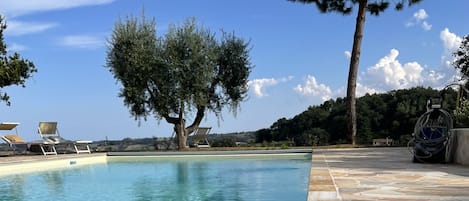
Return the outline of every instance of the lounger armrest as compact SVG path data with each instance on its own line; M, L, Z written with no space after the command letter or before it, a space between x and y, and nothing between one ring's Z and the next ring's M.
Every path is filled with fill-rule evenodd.
M79 140L75 141L76 143L81 144L89 144L93 143L93 141L83 140Z

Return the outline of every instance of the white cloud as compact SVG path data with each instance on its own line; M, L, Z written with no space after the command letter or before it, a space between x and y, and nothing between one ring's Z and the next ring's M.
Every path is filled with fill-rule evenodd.
M426 71L425 68L415 61L402 64L397 59L399 51L392 48L389 54L379 60L377 64L368 68L366 71L361 74L360 80L364 87L377 92L380 91L387 91L395 89L401 89L419 86L428 86L437 87L444 83L445 74L440 72L432 71Z
M356 92L356 96L359 97L363 96L368 93L369 94L374 94L382 92L378 90L362 84L358 82L357 81Z
M451 54L459 49L463 39L454 33L450 32L448 28L444 28L440 33L440 38L443 43L444 48L444 52L442 56L441 55L441 60L442 66L446 67L445 71L449 72L449 81L452 82L457 81L455 80L460 80L462 76L459 71L454 69L453 63L455 60L454 56Z
M418 21L421 21L429 17L428 15L424 9L419 9L418 11L413 14L414 19Z
M425 21L422 23L422 28L427 31L431 30L432 26L432 25Z
M440 32L440 38L443 44L445 55L442 57L449 68L442 67L437 69L430 69L426 66L423 66L417 62L413 61L402 63L398 60L399 52L397 49L391 49L389 53L382 58L374 65L369 67L360 73L356 87L356 93L357 97L361 97L367 93L372 94L385 92L391 90L409 88L419 86L438 88L442 88L455 80L460 76L451 64L454 59L450 54L458 49L462 41L462 38L451 32L446 28ZM324 84L318 84L314 76L309 76L305 84L295 87L295 91L300 94L309 96L320 97L325 101L329 98L342 97L346 97L346 87L344 86L334 91ZM347 56L348 51L344 51L344 55Z
M48 23L28 22L17 21L11 20L13 21L8 21L7 25L7 29L5 30L5 34L7 35L16 36L28 34L41 32L46 30L57 26L59 24L53 23Z
M7 46L7 51L9 52L13 52L22 51L27 49L27 47L23 45L15 43L11 43L11 44Z
M282 82L286 82L294 78L291 76L288 77L280 78L276 79L272 78L268 78L256 79L249 81L248 82L249 89L253 92L255 96L260 97L264 97L269 95L263 90L267 87L276 85Z
M426 31L427 31L431 30L432 26L431 24L430 24L426 21L425 20L422 24L422 28Z
M346 58L350 59L351 57L351 52L349 51L344 51L344 56L345 54Z
M359 82L357 82L356 85L356 96L357 98L363 96L368 93L368 94L372 94L381 93L384 92L377 89L372 88L369 86L367 86ZM347 86L343 86L333 92L333 98L342 97L346 97L347 92L346 87Z
M414 13L412 19L407 22L406 22L405 26L410 27L417 25L421 25L422 28L426 31L427 31L431 30L432 26L431 24L427 21L426 20L429 16L424 9L419 9L418 11Z
M453 52L458 49L461 44L462 40L462 38L453 33L450 32L448 28L446 28L440 32L440 39L442 40L446 51Z
M89 35L69 35L71 36L66 36L61 39L60 43L65 46L88 49L94 49L99 48L105 45L105 42L104 37L100 37Z
M454 70L454 68L452 64L455 58L453 57L452 53L456 51L460 46L462 41L462 38L451 32L450 32L448 28L446 28L440 32L440 38L443 43L444 48L444 52L441 58L441 62L443 66L444 66L448 69Z
M115 0L2 0L0 3L0 13L9 17L13 17L30 14L32 13L39 12L54 10L61 10L66 9L83 6L99 5L111 3Z
M333 94L330 88L324 84L318 84L315 77L311 75L308 75L308 76L304 84L305 85L297 85L294 89L295 91L301 95L308 96L316 97L320 97L323 101L331 99Z

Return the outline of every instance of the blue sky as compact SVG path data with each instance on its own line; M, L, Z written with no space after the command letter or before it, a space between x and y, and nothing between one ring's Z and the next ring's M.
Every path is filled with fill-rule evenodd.
M26 84L26 88L14 86L1 89L11 95L11 107L0 104L0 121L20 122L19 134L28 140L37 140L37 126L39 121L58 121L61 135L70 139L121 139L125 137L159 137L172 135L172 126L164 121L157 122L154 118L139 122L134 119L117 96L120 86L104 66L106 57L106 41L110 36L115 23L129 15L140 16L144 8L146 17L155 17L157 24L157 35L162 36L166 31L169 24L182 22L188 17L194 17L206 27L219 34L221 30L232 32L251 42L251 62L255 65L250 76L248 99L242 103L236 117L226 111L219 121L214 114L208 113L202 122L202 126L213 126L212 133L250 131L268 127L280 117L291 118L311 105L316 105L327 99L345 96L345 90L356 15L320 14L315 6L289 2L285 0L240 0L234 1L218 0L91 0L1 0L0 13L5 16L8 27L4 34L9 51L17 51L24 57L34 62L38 70ZM378 17L367 16L359 68L358 95L419 86L443 87L457 76L450 64L453 59L450 53L458 47L462 37L469 33L468 12L469 0L455 0L448 2L426 0L419 4L401 11L390 9Z

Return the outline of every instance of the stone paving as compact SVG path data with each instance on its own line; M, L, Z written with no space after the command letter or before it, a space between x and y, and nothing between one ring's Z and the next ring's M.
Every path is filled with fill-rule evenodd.
M310 187L308 196L308 200L414 200L418 201L429 200L469 200L469 166L465 166L453 164L425 164L411 163L412 156L406 148L362 148L358 149L349 149L313 150L313 160L310 179Z

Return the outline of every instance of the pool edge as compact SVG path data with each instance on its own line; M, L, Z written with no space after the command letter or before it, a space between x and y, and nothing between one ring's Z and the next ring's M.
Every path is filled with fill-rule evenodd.
M342 199L339 193L339 190L331 174L327 161L326 156L321 154L317 154L312 156L312 164L310 170L310 175L308 187L308 192L307 201L328 200L342 200Z
M14 162L0 164L0 177L5 176L17 174L30 173L35 172L46 171L56 169L66 168L77 167L85 165L98 164L107 163L107 158L106 154L93 154L89 155L60 156L62 155L54 156L39 156L33 160L22 160Z
M282 149L280 150L252 150L230 151L174 151L170 151L138 152L107 152L107 156L185 156L204 155L202 156L211 155L245 155L260 154L258 155L265 154L309 154L313 152L312 149Z

